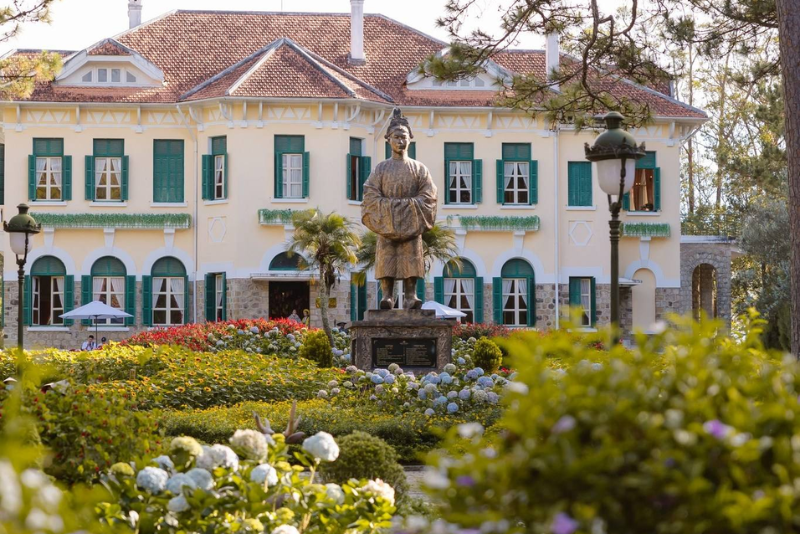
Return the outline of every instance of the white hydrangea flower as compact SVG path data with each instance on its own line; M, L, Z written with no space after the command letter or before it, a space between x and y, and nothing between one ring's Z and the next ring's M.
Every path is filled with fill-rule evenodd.
M138 473L136 481L138 486L144 490L152 494L157 494L165 490L169 476L167 472L162 469L154 467L146 467Z
M36 497L36 501L40 506L44 507L46 511L53 513L57 512L63 495L60 489L52 485L48 482L48 484L41 488L39 490Z
M339 448L333 437L329 434L325 432L319 432L313 436L305 439L302 445L303 449L310 453L315 458L325 461L335 461L339 454Z
M482 435L484 431L483 426L479 423L475 422L471 422L458 425L457 429L459 434L462 438L469 439L473 437Z
M332 483L328 483L326 486L326 497L334 502L338 505L344 504L345 496L344 492L338 484Z
M218 466L216 459L211 447L203 445L201 454L196 457L196 467L211 471Z
M185 496L184 495L180 495L173 498L168 502L167 507L169 511L176 513L180 513L189 510L190 506Z
M214 456L218 466L236 471L238 469L239 459L237 455L230 447L220 444L216 444L211 447L212 453Z
M0 463L0 511L13 515L17 514L22 504L22 490L19 483L16 472L10 462L3 460Z
M161 455L151 460L151 463L157 463L158 467L166 471L170 472L174 472L174 464L170 458L170 457L165 455Z
M361 489L374 495L383 498L392 505L394 505L395 499L395 491L393 487L379 479L369 480Z
M49 483L48 478L41 471L34 469L25 469L20 475L20 480L24 486L30 489L37 489Z
M174 454L176 453L183 452L188 454L194 457L199 456L202 452L202 448L195 438L185 436L173 438L170 444L170 452Z
M187 475L182 473L178 473L171 477L167 482L166 489L170 492L175 495L182 493L182 489L184 486L194 490L197 486L195 481Z
M247 429L245 430L237 430L230 440L231 445L243 452L244 456L255 461L260 461L267 457L268 449L268 445L264 435L256 430Z
M281 525L272 530L271 534L300 534L297 528L291 525Z
M278 482L278 478L277 471L270 464L260 464L251 471L250 476L251 481L261 484L265 483L268 487L276 485Z
M206 491L210 491L214 486L214 481L212 475L207 470L200 468L193 468L185 474L195 483L197 487Z

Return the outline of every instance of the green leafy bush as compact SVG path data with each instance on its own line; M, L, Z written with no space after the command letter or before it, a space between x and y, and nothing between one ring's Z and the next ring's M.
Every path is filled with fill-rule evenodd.
M475 345L473 360L478 367L483 368L485 372L490 374L496 372L499 368L502 362L502 353L499 347L492 340L485 338L480 338Z
M745 339L738 344L724 335L718 323L684 324L649 339L639 335L635 349L615 347L608 353L599 353L559 333L534 341L523 335L506 341L518 374L511 386L502 423L504 439L493 439L489 449L478 425L463 425L450 431L446 442L453 454L437 454L430 459L437 468L427 480L446 520L461 528L476 528L489 522L500 532L616 533L737 533L796 532L800 517L800 443L800 362L764 351L760 343L760 323L753 321ZM564 370L552 368L551 354L561 354L564 361L576 362Z
M356 431L339 439L340 455L336 462L323 464L321 472L326 480L341 484L351 479L380 479L392 486L397 493L398 500L403 498L408 490L408 486L403 468L399 465L397 455L393 447L381 439L361 431Z
M333 366L333 355L331 346L328 338L324 331L309 332L305 337L304 342L300 350L300 356L309 360L317 362L318 366L324 368L328 368Z

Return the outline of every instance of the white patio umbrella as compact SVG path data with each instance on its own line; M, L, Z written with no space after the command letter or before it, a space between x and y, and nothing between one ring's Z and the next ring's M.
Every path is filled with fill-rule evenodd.
M96 332L95 337L97 340L98 330L97 319L112 319L133 317L131 315L123 311L107 305L99 301L94 301L59 316L64 319L89 319L94 320Z
M436 318L453 319L466 317L466 314L460 311L434 301L428 301L422 304L422 309L435 310L436 314Z

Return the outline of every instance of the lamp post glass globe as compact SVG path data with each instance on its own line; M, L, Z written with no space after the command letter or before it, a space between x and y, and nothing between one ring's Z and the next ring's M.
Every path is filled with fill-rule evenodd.
M15 232L10 234L10 246L15 255L19 256L23 256L30 251L31 247L31 240L27 238L27 251L26 248L26 239L27 235L23 232Z
M632 158L625 159L607 159L596 162L597 168L598 184L603 192L616 198L619 194L622 167L623 161L625 166L625 177L623 187L623 194L631 190L634 184L636 164L636 160Z

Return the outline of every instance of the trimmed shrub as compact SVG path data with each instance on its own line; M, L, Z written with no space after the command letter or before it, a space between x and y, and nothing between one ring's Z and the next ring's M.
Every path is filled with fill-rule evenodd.
M332 463L322 464L322 473L327 481L342 484L353 478L358 480L367 479L380 479L392 486L397 493L398 499L402 499L408 490L408 486L403 468L399 465L397 454L391 445L379 438L361 431L356 431L339 439L340 453L338 460Z
M478 340L475 346L473 357L474 364L482 369L489 374L496 372L499 368L502 362L502 353L499 347L492 340L485 338Z
M318 367L328 368L333 366L333 355L331 346L328 337L324 331L316 331L310 333L305 336L304 342L300 350L300 356L309 360L317 362Z

